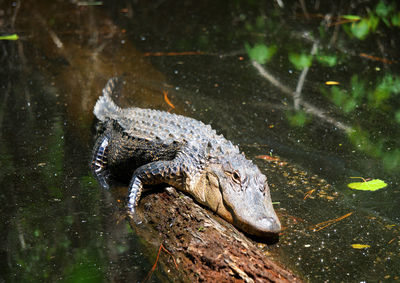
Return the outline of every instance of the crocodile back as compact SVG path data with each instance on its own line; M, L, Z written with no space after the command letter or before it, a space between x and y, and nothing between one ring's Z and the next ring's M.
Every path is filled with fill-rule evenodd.
M121 127L122 131L128 134L129 136L165 144L169 144L173 142L182 142L187 143L193 148L201 151L206 150L209 157L219 159L226 159L227 155L231 157L230 163L237 161L250 164L240 153L238 147L234 145L222 135L218 135L214 129L200 121L187 117L163 111L133 107L131 108L120 108L113 100L111 96L118 92L118 78L111 78L103 90L103 94L98 100L94 108L94 114L100 121L115 120Z
M132 108L127 109L124 109L122 117L119 121L119 124L124 128L126 132L132 136L138 136L150 139L156 139L164 141L172 140L179 141L195 141L200 142L213 140L224 146L232 146L222 135L217 135L216 131L212 129L210 125L206 125L198 120L183 116L166 112L148 109Z

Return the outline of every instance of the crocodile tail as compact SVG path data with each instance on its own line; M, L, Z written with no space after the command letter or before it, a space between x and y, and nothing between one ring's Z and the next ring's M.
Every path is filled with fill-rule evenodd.
M107 83L102 92L102 94L97 101L93 111L95 115L100 121L104 121L108 118L115 119L120 114L121 110L121 108L115 104L111 97L113 93L117 92L118 78L114 77L115 78L110 78Z

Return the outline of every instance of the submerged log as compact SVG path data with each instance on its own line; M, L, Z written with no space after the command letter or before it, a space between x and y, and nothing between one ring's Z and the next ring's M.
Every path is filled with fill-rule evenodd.
M137 220L130 219L131 225L138 235L149 243L153 243L154 251L162 244L173 256L177 264L178 271L170 255L160 257L157 267L162 269L167 273L183 282L302 282L289 271L281 267L268 257L250 240L241 232L208 210L200 206L189 197L176 192L174 188L169 188L164 191L144 195L141 201L137 212L139 217L145 223L137 224Z

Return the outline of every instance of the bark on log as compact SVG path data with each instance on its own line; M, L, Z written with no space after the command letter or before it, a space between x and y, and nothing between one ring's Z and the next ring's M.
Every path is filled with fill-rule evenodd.
M201 207L189 197L181 194L171 187L163 191L148 194L142 197L137 213L139 218L146 223L138 224L131 218L131 225L138 235L147 241L155 243L154 249L161 244L174 256L178 266L177 271L170 256L162 256L163 260L158 264L168 273L184 282L302 282L289 271L281 267L269 258L250 240L241 232L205 208Z

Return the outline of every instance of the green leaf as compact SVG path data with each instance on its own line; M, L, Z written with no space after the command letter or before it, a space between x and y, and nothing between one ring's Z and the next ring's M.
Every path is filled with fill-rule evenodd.
M369 32L369 26L368 19L364 19L359 22L351 24L351 31L354 36L361 40L365 39Z
M309 123L309 118L305 112L303 111L298 111L294 112L287 112L286 115L289 122L291 126L299 127L303 127L308 121Z
M293 53L289 53L289 59L292 64L299 70L301 70L307 67L309 67L311 66L313 57L310 55Z
M245 48L251 60L257 61L258 63L263 64L264 64L270 60L277 50L277 47L273 45L269 47L264 44L257 44L253 47L252 47L247 43L246 42L245 47Z
M387 184L383 181L379 179L373 179L373 180L362 182L356 182L350 183L349 182L348 187L355 190L370 191L375 191L383 188L387 186Z
M0 40L18 40L19 38L17 34L14 34L10 35L0 36Z
M375 16L374 14L370 14L369 18L368 19L368 26L370 30L370 31L375 32L379 24L379 17Z
M375 9L376 14L380 17L383 18L389 15L394 9L394 3L393 1L392 5L388 5L383 1L381 0L378 4Z
M40 230L36 229L34 232L34 236L37 237L39 237L41 233L40 234Z
M396 13L396 14L392 16L391 20L391 24L392 22L393 26L400 27L400 12Z
M400 77L396 76L389 75L385 75L379 82L373 92L373 103L374 101L376 107L380 105L387 100L392 97L396 94L400 93Z
M331 93L326 93L331 99L334 104L346 113L349 113L353 111L357 106L357 101L356 97L352 96L348 96L350 95L345 91L336 86L332 86L331 89Z
M390 27L390 23L388 19L389 18L382 18L382 20L386 25L386 26Z
M317 61L323 65L330 67L332 67L336 65L337 63L337 57L333 55L320 55L316 56Z
M347 96L345 92L338 87L337 86L333 86L331 89L331 98L335 105L339 107L343 107L342 106L345 102Z
M351 90L352 88L351 96L355 99L359 101L360 100L365 96L365 82L359 79L358 76L359 75L353 75L351 79Z
M346 100L343 106L343 111L346 113L348 113L352 111L357 107L357 103L356 100L350 98Z
M344 24L346 25L342 25L342 27L346 34L350 37L351 37L353 36L351 30L351 25L349 24Z
M357 128L353 131L348 132L348 136L352 144L359 150L365 152L369 155L376 158L380 158L382 155L382 148L379 144L375 144L372 142L368 132L364 130L358 129Z
M356 15L342 15L341 18L348 20L350 20L357 21L361 19L361 17Z

